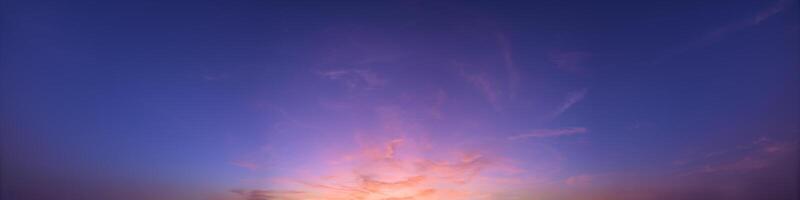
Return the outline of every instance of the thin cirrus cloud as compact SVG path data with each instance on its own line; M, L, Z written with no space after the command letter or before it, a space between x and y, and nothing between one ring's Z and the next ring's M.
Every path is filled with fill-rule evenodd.
M237 167L238 167L250 170L255 170L259 168L259 165L253 162L247 161L232 161L231 164Z
M496 89L495 84L491 81L490 81L485 73L475 74L469 74L463 70L463 67L460 72L461 77L463 78L476 88L485 98L490 105L496 110L501 110L500 99L500 91Z
M729 24L717 28L711 31L706 33L698 39L688 42L661 55L653 61L655 64L660 63L670 58L683 53L692 49L701 48L720 40L727 35L740 30L758 25L781 12L794 3L794 1L788 0L778 0L778 1L765 8L759 10L756 14Z
M375 73L369 70L355 69L340 69L342 70L337 70L317 71L316 73L321 76L325 78L330 80L339 81L343 83L351 90L356 90L361 89L368 90L377 89L382 87L388 82L386 79L382 78Z
M447 93L440 89L441 90L438 90L434 96L434 102L430 109L431 109L431 115L436 119L442 119L444 114L442 110L444 108L442 108L446 102L448 98L448 97Z
M581 127L569 127L571 128L553 129L543 129L535 130L525 133L508 137L507 140L517 140L531 138L539 138L556 137L573 135L577 134L586 133L588 129Z
M502 33L496 33L496 39L501 61L505 74L490 74L483 71L479 73L468 73L461 64L458 67L460 76L478 90L485 98L493 108L494 110L498 111L502 110L501 100L514 100L517 95L517 90L520 88L521 76L513 58L512 46L506 35ZM501 81L494 81L489 77L498 76L504 77L507 81L505 86L502 85Z
M579 90L568 93L564 102L560 104L560 105L553 114L552 116L555 117L559 116L570 108L575 104L582 100L585 96L588 91L589 90L585 88L580 90Z
M739 21L717 29L707 34L705 40L715 39L719 39L726 34L746 28L757 25L786 9L792 2L788 0L779 0L773 4L768 7L761 10L755 15Z
M752 143L738 146L737 148L720 151L707 154L701 159L693 160L692 162L682 161L677 163L684 165L694 165L696 167L683 175L710 174L729 172L752 172L770 167L783 157L793 155L797 148L796 144L792 142L778 141L769 138L763 137L753 141Z
M519 86L520 82L520 75L514 63L511 45L505 34L499 33L497 35L498 41L503 59L505 69L507 73L508 78L509 98L513 100L516 96L516 91Z
M593 178L592 176L588 175L579 175L575 176L572 176L564 180L564 184L572 186L582 186L590 184Z
M556 52L549 53L548 57L551 63L552 63L559 69L572 73L585 73L586 69L582 65L584 64L585 60L589 58L592 54L586 52L580 51L554 51Z

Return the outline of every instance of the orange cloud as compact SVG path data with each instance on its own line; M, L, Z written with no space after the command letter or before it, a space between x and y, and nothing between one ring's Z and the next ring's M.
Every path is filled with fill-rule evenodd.
M436 199L450 199L455 200L491 197L495 189L500 188L498 184L509 179L505 177L499 177L486 173L491 171L495 174L500 173L508 173L502 170L506 165L500 163L498 159L493 159L482 153L460 153L445 158L435 159L418 149L402 149L417 147L413 140L403 139L393 139L382 144L364 148L337 163L326 166L321 166L320 171L324 171L318 178L294 179L294 186L282 185L281 188L295 188L290 190L261 190L257 192L236 192L242 197L248 199L256 199L269 196L274 199L347 199L366 200L413 199L417 200Z

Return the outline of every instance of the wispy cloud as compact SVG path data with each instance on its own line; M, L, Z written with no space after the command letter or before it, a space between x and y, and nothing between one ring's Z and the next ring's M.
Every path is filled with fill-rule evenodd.
M593 179L593 177L588 175L579 175L575 176L571 176L564 180L564 184L572 186L582 186L590 184Z
M504 66L507 74L508 80L508 94L510 99L514 99L516 95L516 92L520 82L520 76L514 63L511 45L505 34L499 33L497 35L498 41L501 51L504 63Z
M791 1L787 0L779 0L773 4L768 7L761 10L755 15L739 21L721 27L717 29L706 34L704 38L699 41L700 45L704 45L709 42L720 39L725 35L749 27L758 25L762 22L782 11L788 6L790 5Z
M535 130L525 133L508 137L507 139L512 140L516 140L530 138L536 138L555 137L573 135L587 132L588 129L581 127L569 127L571 128L553 129L543 129Z
M443 90L439 89L434 96L434 102L431 108L431 113L435 119L442 119L442 118L444 114L442 110L443 105L444 105L448 98L447 93Z
M478 89L481 93L492 106L496 110L501 110L500 99L500 91L495 88L496 87L493 82L488 79L487 75L482 73L478 74L470 74L466 73L462 67L460 70L460 75L466 80L471 83L474 87Z
M245 161L232 161L231 164L235 166L251 170L255 170L259 168L258 164L254 163L255 162Z
M756 15L751 19L750 24L756 25L767 19L772 16L782 11L792 4L792 1L788 0L780 0L768 8L762 10Z
M243 153L239 153L236 157L227 163L231 165L243 169L254 171L267 170L271 170L275 165L274 158L275 160L275 153L272 145L268 144L264 144L259 147L256 151L247 152Z
M656 59L653 63L659 63L667 59L695 48L701 48L720 40L726 35L747 28L755 26L783 11L788 7L793 4L793 0L778 0L778 1L763 9L759 10L757 14L735 22L719 27L705 34L701 37L676 48L670 50Z
M754 140L751 144L740 145L735 148L729 149L722 151L718 151L707 154L701 159L697 159L691 162L686 161L682 161L683 164L700 165L684 175L703 174L708 174L726 172L746 172L763 169L769 167L779 160L781 157L795 152L797 147L794 142L784 141L778 141L765 137Z
M563 103L559 106L553 114L553 117L556 117L560 115L564 112L566 111L576 103L577 103L583 99L588 91L589 90L585 88L580 90L571 92L567 94L566 98Z
M275 199L286 200L295 200L306 199L308 195L306 193L299 191L287 191L265 190L234 190L230 191L238 195L244 200L271 200Z
M232 77L230 74L226 73L220 73L212 74L214 73L210 73L202 75L202 78L206 81L216 81L228 79Z
M348 88L352 90L359 89L371 90L383 87L388 81L380 77L375 73L371 71L367 70L353 69L342 69L340 70L317 71L316 73L321 76L327 79L336 81L340 81L347 85Z
M591 56L589 53L580 51L556 51L548 54L548 57L551 63L552 63L559 69L572 73L577 73L579 74L586 73L586 69L582 66L585 60Z

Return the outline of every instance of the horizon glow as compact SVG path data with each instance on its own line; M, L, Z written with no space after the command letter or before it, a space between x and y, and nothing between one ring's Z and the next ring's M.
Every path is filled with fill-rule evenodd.
M795 0L710 2L563 1L551 2L443 2L415 1L383 2L123 2L47 2L11 0L0 4L0 58L2 156L1 199L62 199L355 200L498 200L603 199L626 200L698 199L798 199L798 141L800 114L800 49L798 43L798 4Z

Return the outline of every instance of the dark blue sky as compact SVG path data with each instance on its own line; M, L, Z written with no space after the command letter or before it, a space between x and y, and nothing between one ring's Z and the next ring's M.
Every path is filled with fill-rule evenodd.
M798 173L797 164L800 64L798 3L793 0L743 1L473 1L376 1L372 2L256 1L6 1L0 2L0 63L3 199L391 199L585 199L591 197L615 199L797 199Z

